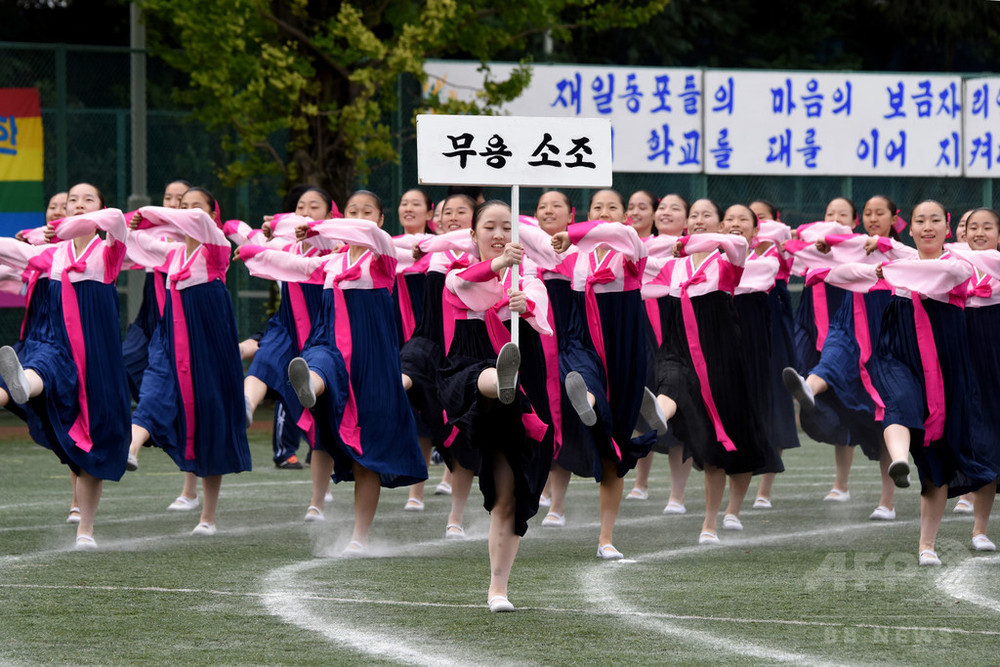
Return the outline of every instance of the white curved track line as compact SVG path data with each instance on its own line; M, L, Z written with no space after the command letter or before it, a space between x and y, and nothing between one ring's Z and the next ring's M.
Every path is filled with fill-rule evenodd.
M1000 613L1000 600L983 595L979 590L982 580L996 581L995 571L1000 559L1000 554L988 557L971 557L952 567L948 567L936 583L938 588L950 596L962 600L966 601L996 613ZM987 567L991 568L991 572L982 572Z
M268 593L261 600L269 612L287 623L322 635L331 642L348 646L361 654L411 664L434 666L439 665L464 665L507 664L497 660L496 656L470 650L448 643L445 652L433 649L434 640L418 629L410 630L392 629L383 624L373 631L369 626L359 626L343 618L333 618L313 612L305 602L299 586L295 586L297 576L315 567L332 565L331 559L315 559L307 562L293 564L274 570L265 577L262 583Z

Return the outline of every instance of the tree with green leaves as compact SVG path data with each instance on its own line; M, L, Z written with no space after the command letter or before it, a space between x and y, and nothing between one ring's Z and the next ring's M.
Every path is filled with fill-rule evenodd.
M529 0L511 3L492 0L384 0L352 3L333 0L229 0L220 3L197 0L137 0L146 20L152 53L190 77L190 89L178 94L211 129L221 132L225 147L240 157L222 168L225 181L233 183L261 174L279 173L287 184L307 182L324 186L339 202L373 166L396 159L402 137L393 136L389 117L399 106L399 77L408 76L423 83L423 64L427 58L460 57L487 62L504 56L522 63L507 80L488 83L474 101L439 100L432 96L423 101L423 109L442 113L486 113L517 96L530 80L530 59L523 57L526 47L545 37L566 43L577 30L599 31L647 24L670 0Z

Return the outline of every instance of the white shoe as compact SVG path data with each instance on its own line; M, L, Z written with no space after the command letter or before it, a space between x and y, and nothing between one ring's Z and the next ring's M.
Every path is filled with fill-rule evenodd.
M539 507L550 507L552 503L551 497L542 494L539 499Z
M461 525L452 523L446 526L446 533L445 535L446 539L464 539L466 536L464 529Z
M678 503L674 501L670 501L665 507L662 514L669 515L681 515L686 514L686 509L685 505Z
M815 397L813 391L805 380L794 368L787 367L782 370L782 381L787 391L799 402L800 408L807 410L812 410L815 406Z
M134 472L138 470L138 465L137 456L132 453L127 454L126 467L126 471Z
M564 382L567 395L574 410L576 411L584 425L589 426L594 426L598 420L593 406L591 406L587 397L587 387L585 381L581 375L575 371L571 371L566 377Z
M977 534L972 539L973 548L977 551L996 551L996 545L984 534Z
M324 501L325 503L329 503L333 502L333 498L332 493L333 492L327 491L324 496Z
M835 488L830 490L824 498L824 502L836 502L841 503L848 502L851 497L849 491L841 491Z
M635 487L627 494L626 499L635 500L648 500L648 491Z
M564 527L566 522L565 516L550 511L543 519L541 523L542 527Z
M663 436L667 433L668 427L665 415L656 400L655 396L648 388L644 388L643 397L640 412L641 417L644 419L649 427L657 432L657 436Z
M616 549L612 544L607 544L603 545L600 545L597 550L597 557L606 560L619 560L623 558L623 554Z
M731 514L725 514L723 520L723 530L741 531L743 530L743 526L738 516Z
M506 596L502 596L498 595L493 597L488 600L488 608L491 613L512 612L516 609Z
M18 404L26 404L29 399L29 385L26 375L14 349L9 346L2 346L0 350L0 376L6 384L11 400Z
M416 498L409 498L404 506L404 511L408 511L412 512L419 511L423 511L425 508L424 502Z
M521 358L519 348L512 343L507 343L501 348L496 361L497 384L498 400L503 404L508 405L513 403L517 394L518 371L520 366Z
M289 381L295 391L298 398L302 406L306 408L311 408L315 406L316 402L316 396L313 388L308 365L306 361L300 357L296 357L289 362L288 371Z
M315 522L321 522L325 521L325 516L323 510L315 506L309 506L303 520L310 523Z
M918 564L921 566L941 566L942 562L934 551L928 549L920 552L918 556Z
M757 497L754 502L752 507L755 509L771 509L772 505L771 501L767 498L761 497Z
M699 537L699 545L717 545L722 544L716 533L711 532L707 531L702 531Z
M972 514L974 510L972 503L964 499L960 499L956 504L953 510L954 513L967 514Z
M194 499L190 499L182 495L181 495L172 502L167 508L168 511L187 511L195 509L199 506L199 500L196 496Z
M452 487L448 482L442 481L435 487L434 495L452 496Z
M75 544L75 549L79 551L90 551L95 550L99 547L93 537L89 535L78 535Z
M191 531L191 535L200 536L212 536L216 534L216 527L214 523L201 522Z
M66 524L79 524L81 520L81 511L79 507L72 507L66 520Z
M359 542L352 540L341 553L341 557L348 558L360 557L366 555L367 547Z
M896 517L895 510L880 505L876 507L874 511L869 515L869 520L884 521L893 521Z

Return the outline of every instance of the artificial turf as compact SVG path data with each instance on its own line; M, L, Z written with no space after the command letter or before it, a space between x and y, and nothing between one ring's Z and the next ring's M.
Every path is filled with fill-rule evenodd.
M842 504L822 502L834 476L832 448L810 442L785 454L787 472L777 477L771 510L750 510L755 482L742 515L744 532L720 532L722 547L697 546L704 505L701 474L694 472L688 486L686 516L663 516L670 481L665 455L654 460L649 501L623 500L614 540L627 559L606 563L595 558L598 529L597 486L591 481L574 478L569 490L566 528L541 528L536 516L521 546L509 586L516 613L492 615L486 611L488 517L475 487L465 514L466 541L443 539L450 499L427 492L425 512L403 512L406 490L384 490L372 532L372 557L351 560L337 557L351 534L352 485L337 485L324 524L302 522L310 491L309 471L277 470L270 461L270 433L257 427L250 435L255 471L224 478L215 537L191 537L199 512L165 512L183 482L166 454L143 449L139 471L106 485L95 530L99 551L73 552L74 528L64 523L70 502L68 474L52 454L8 428L0 453L0 663L27 664L360 664L612 664L926 663L995 664L1000 654L1000 558L971 551L971 517L947 513L937 542L944 568L917 568L918 487L898 491L895 522L873 522L866 519L878 500L878 468L858 454L851 476L851 501ZM443 468L431 467L431 483L439 481Z

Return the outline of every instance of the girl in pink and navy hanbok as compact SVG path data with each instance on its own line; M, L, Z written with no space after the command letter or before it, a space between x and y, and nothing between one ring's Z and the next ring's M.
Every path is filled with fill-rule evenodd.
M216 531L216 508L223 475L252 469L246 433L245 403L242 394L243 376L231 299L224 282L230 259L231 247L218 223L209 213L216 210L214 198L204 188L191 188L183 196L180 210L146 206L138 211L142 218L154 225L149 231L137 230L130 236L130 254L146 266L165 266L168 293L162 321L150 343L149 364L143 378L140 399L132 419L131 457L136 457L141 446L149 441L166 451L182 471L202 478L203 498L201 518L192 535L214 535ZM171 227L185 236L185 242L159 241L161 226Z
M391 237L380 228L383 217L381 199L366 190L354 193L345 206L346 219L312 222L307 234L345 243L343 250L324 257L303 257L251 245L241 246L240 255L253 275L277 280L302 280L325 273L323 304L302 355L289 363L289 379L305 409L302 416L315 424L317 440L333 458L333 481L355 481L355 526L344 556L361 555L367 548L369 531L377 506L381 486L392 487L406 486L427 478L427 468L417 443L414 420L402 386L391 291L395 278L396 252Z
M78 477L76 486L80 512L76 544L78 549L94 549L93 524L104 480L119 480L124 473L127 453L129 399L124 364L120 353L119 302L115 283L125 254L126 222L118 209L103 209L103 200L98 190L89 184L79 184L70 189L67 210L73 215L54 224L55 237L62 240L54 252L49 278L49 315L28 333L19 352L9 347L0 348L0 404L18 403L34 440L52 450ZM107 233L106 240L97 236L98 229Z
M601 190L593 195L590 205L590 222L575 224L552 237L552 247L561 254L575 244L578 249L572 280L575 304L567 330L560 343L560 366L570 403L588 429L586 433L592 444L593 475L600 483L601 526L597 554L602 559L621 559L623 554L612 545L613 531L621 501L624 475L650 450L655 439L655 430L633 438L633 432L642 409L647 371L646 365L644 315L640 290L647 253L645 246L632 226L625 224L625 206L621 195L613 190Z
M966 245L959 243L947 246L952 252L973 264L976 273L970 283L965 312L968 347L971 363L971 373L978 391L982 409L971 415L974 431L987 434L984 439L991 444L989 463L996 470L1000 470L1000 433L991 407L995 405L1000 392L1000 350L995 341L1000 321L1000 215L994 209L980 208L966 213ZM994 551L996 547L986 534L995 494L990 490L996 486L989 484L969 496L974 516L972 544L974 549L981 551Z
M982 409L971 368L975 360L966 346L956 342L966 340L964 308L970 281L976 275L970 263L954 257L943 248L948 228L946 211L940 203L926 200L914 209L910 226L920 259L894 261L875 267L873 273L890 284L895 292L885 312L879 344L882 361L875 368L874 382L885 404L884 437L892 462L887 471L898 487L909 486L908 454L912 455L921 480L921 521L918 562L921 566L942 564L933 548L948 497L984 489L989 497L997 480L996 443L987 441L993 430L976 429L976 413Z
M652 281L673 298L680 316L673 319L671 332L663 334L667 345L657 353L657 400L698 468L705 470L706 515L699 539L700 544L719 544L716 515L720 507L728 474L731 478L730 507L741 505L753 473L765 464L766 434L759 408L750 394L749 371L733 296L746 263L748 244L741 236L721 233L721 209L711 200L697 200L691 207L688 222L688 235L678 240L675 253L684 259L670 267L671 279ZM738 516L726 515L723 528L738 530L743 529ZM651 296L657 296L648 282L644 291Z
M443 235L422 237L410 250L417 259L411 266L421 267L422 283L414 279L412 272L396 278L399 303L403 305L403 285L419 285L422 299L419 322L415 320L412 332L401 345L400 356L403 384L414 411L422 450L427 462L431 453L427 446L437 449L446 466L446 474L438 488L452 496L451 508L446 525L446 536L456 538L464 537L463 514L474 476L479 467L479 454L453 435L454 429L447 425L437 388L437 374L445 358L444 321L447 305L444 300L444 283L446 274L454 268L468 266L474 259L475 248L469 236L475 204L467 195L460 194L447 197L441 204ZM423 508L423 485L413 485L404 510L419 511ZM408 293L411 302L417 290Z
M281 419L280 424L276 422L273 435L274 461L279 467L294 456L299 439L304 435L311 449L312 498L304 518L306 522L324 521L325 497L329 486L333 462L316 440L312 423L307 418L304 431L297 426L303 414L302 407L288 379L287 368L293 358L300 356L321 309L324 277L321 272L308 279L300 281L280 281L280 302L278 310L270 320L258 343L258 350L248 369L244 384L249 421L260 402L270 392L276 399L276 417ZM333 243L315 236L311 242L296 240L296 228L311 221L340 217L339 211L326 192L316 188L308 188L299 197L295 214L276 215L268 222L272 240L265 243L248 226L232 221L226 223L227 235L240 246L249 243L258 243L279 251L302 257L323 256L332 251Z
M514 611L507 597L510 571L529 519L535 514L552 459L552 439L547 406L546 367L539 334L551 334L547 316L547 295L539 280L526 275L518 291L511 283L510 267L523 261L521 245L511 243L511 211L505 203L490 200L476 208L473 234L482 260L467 268L456 268L448 274L446 299L454 306L453 334L439 382L442 399L451 423L481 452L480 486L484 497L484 506L490 513L489 549L491 575L487 598L490 612ZM510 343L509 323L512 312L519 313L520 350ZM520 366L520 389L517 381Z
M823 350L817 365L807 370L804 378L791 368L784 369L783 376L787 387L800 403L803 428L812 437L822 442L831 441L829 434L847 428L849 447L838 446L836 479L832 497L843 501L849 496L847 482L854 446L859 445L870 460L879 461L882 474L882 484L879 502L869 519L887 521L895 519L894 485L887 472L890 461L884 447L881 421L885 406L872 381L875 366L881 361L876 344L881 334L882 317L892 295L887 283L870 284L855 277L869 275L873 266L887 261L917 257L915 251L896 240L894 204L885 197L880 195L869 199L864 208L863 219L865 234L828 234L816 240L816 247L810 249L811 275L850 292L837 313L832 317Z

